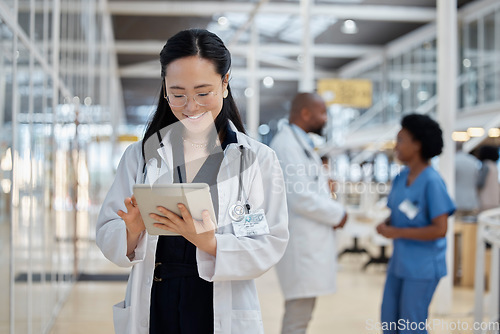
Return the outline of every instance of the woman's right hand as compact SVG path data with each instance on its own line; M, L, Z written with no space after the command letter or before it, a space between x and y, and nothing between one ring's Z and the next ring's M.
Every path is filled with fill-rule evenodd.
M126 208L127 212L120 210L116 213L125 221L127 232L127 256L131 255L135 249L138 243L139 237L145 229L145 225L139 210L135 196L127 197L124 201Z
M376 227L377 234L378 233L382 235L382 234L386 227L391 225L390 220L390 216L383 221L383 222L378 224Z
M377 225L376 229L379 234L387 238L392 239L400 238L402 229L391 226L388 222L388 220L387 220Z
M127 212L120 210L116 213L125 221L127 228L127 232L133 235L138 235L145 230L145 225L142 219L137 203L135 196L125 198L124 202L127 210Z

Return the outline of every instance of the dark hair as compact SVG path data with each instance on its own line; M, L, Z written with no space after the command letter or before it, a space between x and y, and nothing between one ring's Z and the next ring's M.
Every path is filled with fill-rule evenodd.
M479 148L479 152L478 156L479 160L483 161L486 160L491 160L495 162L499 159L499 150L498 148L494 146L487 145Z
M182 31L169 38L160 53L161 73L162 83L161 87L163 87L168 65L174 61L186 57L193 56L197 56L210 61L214 64L217 73L223 77L229 72L231 65L231 56L229 51L218 36L204 29L192 29ZM143 140L142 147L142 153L145 160L145 144L147 140L157 132L178 121L163 95L163 90L161 90L156 111L147 126ZM229 83L227 87L228 95L223 101L223 105L221 111L215 120L215 126L222 143L226 135L228 120L231 120L239 131L245 133L241 118L231 93Z
M401 122L401 127L409 131L413 139L421 143L421 157L426 161L441 154L443 147L442 131L438 123L428 116L420 114L411 114L404 117Z

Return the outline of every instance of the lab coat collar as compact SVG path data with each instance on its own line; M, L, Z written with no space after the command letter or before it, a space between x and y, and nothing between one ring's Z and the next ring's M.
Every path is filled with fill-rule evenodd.
M234 124L231 120L228 120L231 130L235 132L237 137L237 144L233 144L233 146L236 145L243 145L246 149L250 149L251 148L248 136L238 131L238 130ZM231 144L227 146L231 146Z
M307 143L307 147L311 149L314 149L315 146L313 141L312 139L307 132L300 127L295 124L290 124L290 127L294 133L296 133L299 137L303 139L302 141L306 143Z
M303 137L297 133L295 133L293 127L292 129L292 125L288 123L283 129L287 135L293 137L295 141L299 141L298 145L302 146L300 147L306 150L310 153L312 157L319 158L319 156L317 152L312 148L311 147L309 143L307 143Z
M173 169L173 156L171 146L172 148L171 138L170 134L171 134L170 128L175 125L175 123L173 124L168 126L167 129L166 134L162 139L160 146L157 150L158 154L163 160L167 165L169 170Z

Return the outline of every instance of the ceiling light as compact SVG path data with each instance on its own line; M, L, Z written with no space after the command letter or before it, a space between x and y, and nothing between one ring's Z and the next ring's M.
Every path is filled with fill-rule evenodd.
M498 128L492 128L488 130L488 135L489 137L493 137L495 138L500 137L500 129Z
M467 129L467 134L471 137L480 137L484 135L485 131L483 128L479 127L471 127Z
M90 106L92 104L92 100L91 97L87 96L84 100L84 103L86 106Z
M341 28L342 33L347 34L355 34L358 32L358 28L356 22L352 20L345 20L342 25Z
M467 132L463 131L456 131L452 133L452 139L455 141L461 142L465 142L469 140L470 138L470 137Z
M254 96L254 90L251 88L249 87L245 89L244 94L247 98L250 98Z
M266 88L272 88L274 85L274 79L272 78L273 77L267 76L263 79L263 83Z
M229 22L227 18L224 16L220 16L222 17L219 17L217 21L218 23L221 27L225 27L227 26Z
M419 93L418 91L417 97L420 101L424 101L428 100L429 96L429 93L426 91L420 91Z
M406 90L409 89L411 84L409 80L407 79L403 79L401 82L401 84L402 88Z

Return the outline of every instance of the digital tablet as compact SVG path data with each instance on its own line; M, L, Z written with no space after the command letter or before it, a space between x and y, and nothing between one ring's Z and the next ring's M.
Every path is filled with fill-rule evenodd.
M206 183L177 183L173 184L157 185L137 184L133 186L133 191L140 211L148 233L152 235L179 235L176 233L164 230L154 226L155 220L148 215L151 213L161 214L157 209L158 206L162 206L180 216L181 214L177 206L178 202L184 204L190 212L193 218L200 223L195 223L197 231L204 232L215 228L217 224L209 187ZM208 211L214 226L210 227L206 226L202 223L202 213L204 210Z

